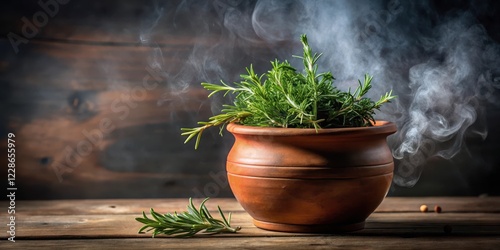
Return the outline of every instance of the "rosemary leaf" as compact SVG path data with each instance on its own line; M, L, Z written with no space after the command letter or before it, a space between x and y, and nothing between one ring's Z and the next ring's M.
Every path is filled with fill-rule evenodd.
M221 113L210 117L208 122L199 122L200 127L192 128L182 128L182 135L187 136L185 143L196 137L195 149L199 147L201 136L205 129L216 126L220 126L221 136L224 125L233 122L245 125L266 127L301 128L313 128L317 130L323 128L353 127L372 126L375 121L374 116L377 109L394 98L391 91L381 96L379 100L375 102L365 96L372 87L372 76L365 74L363 81L358 80L359 85L353 93L341 91L333 84L335 79L331 72L318 73L318 62L322 54L314 53L308 43L306 35L302 35L300 39L303 46L303 56L293 56L302 60L304 67L302 74L287 61L281 61L277 60L271 61L271 69L266 73L258 76L251 64L246 70L246 74L241 75L241 82L234 82L234 88L221 80L221 84L202 83L203 87L211 92L209 97L219 92L236 94L232 105L223 105Z
M239 226L234 228L230 226L231 214L230 212L227 220L219 206L218 207L218 211L221 216L222 220L215 219L211 214L205 205L209 198L204 199L201 203L198 210L194 205L191 197L187 207L187 211L179 213L175 212L173 213L161 214L157 212L151 207L150 212L152 218L148 217L145 212L142 213L142 217L135 218L138 222L146 224L139 229L138 233L143 233L153 231L152 237L161 234L171 235L175 237L191 237L198 233L206 234L229 233L235 233L241 229Z

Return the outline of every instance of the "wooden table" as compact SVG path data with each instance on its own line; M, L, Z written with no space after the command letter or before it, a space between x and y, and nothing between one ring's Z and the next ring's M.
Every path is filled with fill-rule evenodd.
M133 199L111 200L63 200L41 201L16 201L16 233L15 242L7 241L6 210L1 218L2 236L0 249L27 249L44 247L54 249L151 249L205 249L211 248L254 249L330 249L334 248L347 249L500 249L500 197L451 197L395 198L388 197L368 219L364 230L352 233L338 234L309 234L283 233L261 230L252 225L251 218L234 199L210 199L206 206L213 211L218 203L225 212L233 212L232 226L241 226L242 230L235 234L201 236L185 239L174 238L167 236L152 238L150 234L136 234L141 225L133 219L140 216L141 212L152 207L157 211L162 213L185 210L188 199ZM419 208L423 203L430 207L430 211L426 213L419 212ZM432 212L434 205L439 205L443 208L441 213ZM9 202L1 201L1 206L7 210ZM445 227L452 230L446 233ZM201 200L195 200L196 205Z

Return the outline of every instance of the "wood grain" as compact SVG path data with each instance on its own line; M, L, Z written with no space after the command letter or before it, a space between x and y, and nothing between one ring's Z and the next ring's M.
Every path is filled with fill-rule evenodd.
M168 212L185 210L187 203L187 198L180 198L174 199L171 198L167 199L111 199L101 200L97 199L83 200L60 200L56 201L38 200L20 201L18 209L18 212L26 216L39 215L65 215L69 214L88 215L127 214L138 214L153 207L159 211ZM413 197L387 197L376 210L375 213L410 213L417 213L426 214L419 211L420 205L427 204L431 209L427 214L433 215L432 207L437 204L443 208L442 214L455 213L500 213L500 199L497 197L421 197L417 198ZM215 210L215 204L220 205L224 211L233 212L242 211L242 206L231 198L213 198L208 201L207 206ZM201 198L192 199L195 204L201 202ZM7 205L6 201L1 201L0 205Z
M200 82L224 74L236 77L248 63L250 57L270 59L268 47L256 47L246 51L245 44L235 45L229 44L237 60L227 60L227 54L220 53L215 45L225 38L211 35L199 40L185 29L164 33L158 33L154 44L145 44L138 42L141 26L140 22L106 13L118 2L95 4L76 1L70 5L60 7L61 11L41 33L21 48L18 54L7 53L0 58L0 82L7 83L2 92L2 101L10 108L1 114L0 120L5 120L6 130L14 132L23 146L18 154L18 185L28 191L20 194L23 199L62 198L180 197L203 193L207 184L213 183L208 173L223 170L230 137L204 142L203 150L195 152L192 145L183 145L185 138L180 135L180 128L196 126L196 121L206 119L217 110L220 99L207 100L208 92L200 87ZM20 19L39 10L31 3L13 5L13 11L0 17L7 20L0 25L0 31L7 33L21 29ZM112 13L150 15L155 9L150 5L119 4L120 9ZM109 121L112 131L103 134L98 143L91 143L86 135L99 128L103 120ZM217 186L219 191L209 192L212 196L232 196L227 186ZM10 52L10 43L0 38L0 44L6 52ZM93 20L87 20L86 12L81 14L80 7L95 14ZM173 9L179 2L167 2L165 7ZM212 131L204 136L218 138L217 131ZM133 191L129 189L130 184L136 185ZM181 24L190 20L178 19ZM79 144L84 156L78 152ZM18 25L12 28L8 23ZM171 22L161 22L168 26ZM63 7L69 7L65 13Z
M308 249L411 249L419 250L422 249L496 249L500 240L500 238L488 237L463 237L459 239L456 237L445 237L437 239L433 236L417 237L410 237L388 236L384 237L376 236L322 236L306 237L303 236L299 237L257 237L235 238L225 238L222 240L219 238L199 238L190 240L169 238L169 239L87 239L61 240L27 241L20 241L13 243L2 241L0 246L12 249L29 249L33 248L42 249L53 249L63 247L67 249L190 249L206 249L210 247L218 249Z
M341 248L346 249L386 249L390 248L419 249L492 249L500 243L500 213L498 209L500 202L500 197L475 198L467 197L445 197L393 198L385 198L380 208L368 218L365 229L357 232L338 234L312 234L284 233L261 230L254 226L250 217L234 199L212 199L207 204L208 208L215 212L215 204L220 205L224 211L233 213L232 225L242 226L242 230L238 233L208 236L201 235L188 239L178 239L163 235L151 240L151 234L137 234L140 224L133 219L151 207L160 212L184 211L187 203L186 199L65 200L54 201L16 201L16 243L6 241L6 236L2 235L0 246L12 249L24 249L34 247L50 248L59 247L84 249L107 248L133 249L155 247L182 249L194 249L211 247L224 248L229 246L247 249L280 249L294 247L300 248L323 249ZM444 209L443 213L421 213L415 205L423 201L427 203L439 202ZM7 206L7 202L0 202L0 206ZM444 231L446 226L452 231ZM196 199L195 204L201 201Z
M142 215L138 213L131 215L63 215L50 217L46 216L34 216L24 217L20 213L16 218L16 223L20 229L16 235L17 239L49 239L72 238L119 238L148 237L152 235L142 234L136 234L141 225L133 219ZM404 214L375 213L367 219L366 229L358 232L350 233L345 235L415 235L445 235L444 226L448 225L452 227L454 235L495 235L500 236L500 214L493 214L463 214L459 213L437 215L427 215L418 213ZM257 237L280 236L298 236L302 234L267 231L256 228L252 223L251 217L244 211L233 212L232 224L243 227L241 233L223 235L219 237Z
M166 69L150 69L147 59L152 52L152 48L129 46L101 46L60 43L34 42L30 45L30 57L19 57L9 61L3 77L12 87L9 91L8 130L14 132L21 146L17 155L17 173L18 185L28 191L20 194L20 198L30 199L49 198L86 198L129 197L194 196L192 189L203 191L206 184L212 182L207 173L221 171L224 167L224 156L220 153L228 149L223 140L216 142L206 150L195 152L192 145L183 145L184 139L180 134L180 128L194 126L197 119L206 119L211 113L211 103L207 101L207 92L199 87L188 87L201 81L194 76L187 79L175 79L168 76L169 72L177 72L183 65L176 60L182 57L182 48L162 47ZM211 195L230 196L228 187L224 186ZM111 130L106 133L101 128L102 121L108 121ZM96 133L101 134L95 143L88 138ZM149 77L150 88L142 82L145 77ZM176 85L182 80L188 85ZM215 131L206 135L217 136ZM137 187L132 190L128 188L133 184Z
M221 141L216 131L207 132L199 150L194 152L192 144L183 145L184 138L179 135L180 127L190 127L219 111L222 98L207 101L207 92L200 88L200 81L235 80L251 62L257 72L266 72L270 59L288 57L301 46L294 42L266 43L254 33L251 26L242 26L232 32L224 26L225 14L229 12L249 17L256 2L227 0L205 1L143 1L139 2L70 0L68 4L59 5L58 13L25 44L20 44L16 54L7 36L11 32L22 36L24 18L32 21L34 15L42 10L37 1L21 0L5 3L0 11L0 139L8 132L14 132L19 139L17 159L17 185L24 191L19 193L19 199L144 198L204 196L232 197L228 185L218 185L209 175L224 170L226 154L231 146L231 138L228 134ZM491 128L487 141L472 141L474 150L485 157L484 162L479 158L475 166L461 165L461 161L429 163L419 183L412 189L396 189L395 195L477 195L483 193L498 194L500 188L496 184L499 176L496 138L500 138L500 133ZM78 164L66 164L66 158L71 158L78 145L87 145L88 138L82 132L95 130L103 119L110 119L115 130L106 134ZM488 128L499 127L499 109L493 108L488 111ZM158 80L158 86L150 90L142 91L144 77ZM148 67L153 67L160 75L151 76ZM128 97L136 89L136 99ZM5 153L5 145L1 144L0 151Z

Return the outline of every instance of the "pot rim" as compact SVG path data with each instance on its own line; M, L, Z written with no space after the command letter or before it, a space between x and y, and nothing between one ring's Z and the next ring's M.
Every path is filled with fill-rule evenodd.
M261 127L237 124L235 123L231 123L227 125L226 129L233 134L252 135L286 136L311 135L328 135L332 134L343 135L365 135L385 134L387 135L395 133L397 130L395 123L388 121L380 120L376 120L374 126L366 127L356 127L334 128L323 128L317 130L313 128L290 128L268 127Z

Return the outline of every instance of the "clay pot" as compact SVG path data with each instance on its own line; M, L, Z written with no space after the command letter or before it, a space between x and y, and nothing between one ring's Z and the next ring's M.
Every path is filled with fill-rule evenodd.
M369 127L326 129L271 128L246 126L234 124L228 124L227 129L235 136L235 142L227 158L227 171L229 184L236 198L245 210L252 216L257 227L269 230L291 232L343 232L363 229L365 220L377 207L385 197L391 184L393 175L393 158L386 141L387 136L395 132L397 128L393 122L377 121L375 126Z

